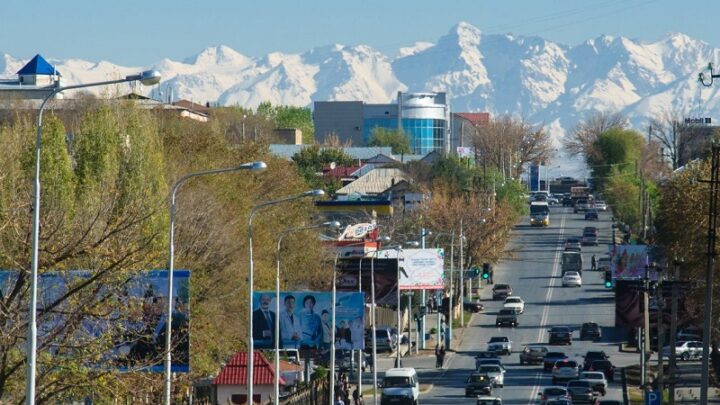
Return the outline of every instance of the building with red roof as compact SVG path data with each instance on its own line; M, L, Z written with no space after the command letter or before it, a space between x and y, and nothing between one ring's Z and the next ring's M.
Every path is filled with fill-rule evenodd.
M451 142L451 151L462 155L458 149L459 148L471 148L474 146L472 140L478 126L487 125L490 121L490 114L486 112L478 112L474 113L466 112L456 112L452 114L450 144ZM469 151L466 149L464 153Z
M213 379L212 384L215 388L216 393L215 397L217 405L234 404L245 404L247 401L247 352L237 352L222 369L218 375ZM263 356L261 352L256 351L254 354L253 385L253 403L263 403L272 398L274 389L274 379L275 371L273 365ZM281 375L280 380L280 386L285 385L285 382Z

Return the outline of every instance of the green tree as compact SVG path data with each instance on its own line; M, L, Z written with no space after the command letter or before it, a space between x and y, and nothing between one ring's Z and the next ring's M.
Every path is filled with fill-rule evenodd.
M346 154L342 148L322 147L318 145L312 145L304 148L293 156L292 159L298 172L305 180L310 187L326 189L326 192L331 193L337 190L338 184L324 184L322 176L318 175L322 170L324 166L334 163L339 166L348 166L353 164L353 158Z
M303 135L303 142L310 144L314 139L314 127L311 109L305 107L287 106L274 106L269 102L263 102L258 107L256 111L258 115L264 116L271 120L276 128L296 128L301 130Z
M376 127L372 129L370 138L368 142L368 146L391 147L393 154L410 154L411 152L409 137L405 135L402 131L383 128L379 127Z
M635 166L641 158L644 144L644 137L635 131L613 128L605 132L601 133L593 143L594 154L586 155L586 160L593 172L593 176L597 184L602 186L604 179L616 169L621 173L623 173L635 171Z

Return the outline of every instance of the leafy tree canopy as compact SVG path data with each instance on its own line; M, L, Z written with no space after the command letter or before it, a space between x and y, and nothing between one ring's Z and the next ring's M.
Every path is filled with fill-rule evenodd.
M372 129L370 138L368 144L370 146L391 147L393 154L407 154L411 153L409 137L408 137L401 131L377 127Z
M276 128L296 128L302 131L304 143L311 143L314 139L314 127L311 109L306 107L286 106L274 106L269 102L262 102L257 109L257 114L265 116L273 122Z

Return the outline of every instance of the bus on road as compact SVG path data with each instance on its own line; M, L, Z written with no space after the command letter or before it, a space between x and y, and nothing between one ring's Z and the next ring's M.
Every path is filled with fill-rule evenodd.
M549 215L550 211L548 203L543 201L535 201L530 204L530 226L549 226Z

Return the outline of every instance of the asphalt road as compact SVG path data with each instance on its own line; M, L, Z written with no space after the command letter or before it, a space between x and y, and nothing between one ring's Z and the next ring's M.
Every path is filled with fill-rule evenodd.
M598 257L606 253L611 240L610 213L601 213L599 222L585 221L582 214L573 214L570 208L552 208L550 226L546 228L531 228L525 221L514 230L507 257L495 266L495 283L508 283L513 287L514 295L522 297L525 302L525 313L520 315L518 328L495 327L495 314L502 305L501 301L491 301L490 286L485 286L481 295L486 306L485 312L474 315L470 325L464 332L454 355L450 357L445 370L418 368L421 382L433 384L433 388L420 396L422 404L474 404L473 399L464 397L464 380L474 368L474 353L484 349L491 336L508 336L513 343L513 354L502 358L507 370L504 388L497 388L493 393L503 399L503 404L539 404L538 393L551 384L551 373L542 371L542 366L519 366L519 353L527 343L547 342L548 336L547 329L556 325L566 325L575 328L572 346L547 346L552 350L558 349L580 362L584 353L589 350L604 350L617 367L638 362L638 354L619 353L619 342L625 339L624 332L614 329L614 311L613 292L604 288L601 272L590 272L590 257L594 252ZM600 247L583 247L584 266L582 288L562 288L560 258L565 238L572 236L581 236L582 228L591 224L599 227ZM594 320L602 327L603 337L599 342L579 341L579 330L581 323ZM619 371L616 378L605 398L622 400Z

